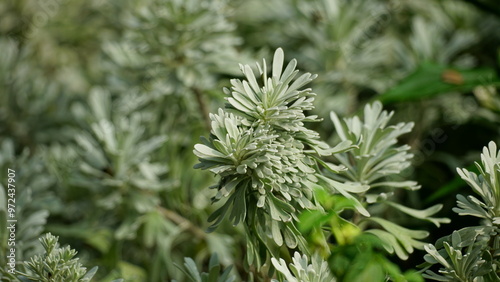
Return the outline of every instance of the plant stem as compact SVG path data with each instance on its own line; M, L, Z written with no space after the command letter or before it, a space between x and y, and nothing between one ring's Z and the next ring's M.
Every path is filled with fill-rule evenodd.
M194 92L203 121L207 130L210 131L211 126L211 122L209 116L209 112L202 92L199 88L193 87L190 89Z
M172 221L180 226L184 227L188 230L192 232L198 239L205 239L206 237L206 233L201 229L195 225L190 221L177 213L171 210L167 209L163 207L159 207L159 209L165 217Z

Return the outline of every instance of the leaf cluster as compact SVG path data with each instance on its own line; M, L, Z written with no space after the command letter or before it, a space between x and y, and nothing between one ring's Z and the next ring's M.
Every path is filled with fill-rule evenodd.
M39 239L45 251L44 255L36 255L26 262L26 273L20 272L20 277L18 278L22 281L42 281L46 282L51 281L58 281L79 282L90 281L97 271L97 267L95 267L89 271L75 258L77 252L68 246L60 248L58 244L58 238L49 233Z
M420 187L415 181L409 181L400 177L403 171L411 165L410 161L413 156L409 151L410 147L406 145L398 146L398 138L402 135L411 131L413 124L401 122L395 125L388 125L393 114L383 110L380 101L365 106L363 120L356 116L349 118L345 118L341 121L335 113L331 112L331 118L341 141L354 143L358 147L351 150L333 155L341 169L336 173L328 173L320 178L333 193L337 193L351 200L354 205L355 211L353 222L365 231L378 237L384 243L384 247L388 252L397 254L399 258L406 259L415 249L423 249L424 243L420 241L428 236L428 232L420 230L413 230L403 227L387 218L382 217L386 210L391 209L418 219L432 222L439 227L441 223L448 223L449 219L431 217L441 209L443 205L436 205L423 210L418 210L402 205L395 195L399 190L417 191ZM372 228L378 225L382 228Z
M481 157L481 163L475 163L479 171L479 175L466 169L457 168L458 174L472 189L480 198L471 195L467 197L457 194L457 207L452 210L462 216L467 215L482 218L482 226L470 226L455 231L450 235L439 239L435 245L430 244L425 246L427 253L424 258L426 262L421 266L425 269L424 277L439 281L500 281L499 269L500 247L499 204L500 186L499 182L500 170L500 153L497 149L497 145L492 141L483 150ZM429 268L433 265L439 265L438 273Z
M342 121L332 112L331 117L340 138L338 145L333 148L319 140L319 134L303 126L306 121L317 121L317 116L307 117L304 112L312 109L314 97L310 89L298 90L306 83L310 82L314 77L307 73L292 82L296 74L296 61L292 60L283 71L284 56L282 49L277 49L274 56L271 77L268 77L266 63L256 65L263 82L260 86L251 68L248 64L239 66L247 80L232 80L232 90L226 89L227 99L226 109L211 115L212 129L209 139L202 138L202 144L195 145L194 152L201 162L194 167L206 169L220 176L219 184L211 187L217 189L217 194L212 198L212 202L225 201L209 218L213 223L209 230L214 230L227 214L234 227L243 221L247 237L247 264L262 265L269 251L274 267L289 279L293 276L287 271L286 262L275 259L279 257L278 248L284 244L291 249L298 247L306 260L311 249L305 242L303 234L311 233L312 242L326 258L336 251L327 241L332 235L340 246L353 244L358 238L377 237L377 246L404 259L417 248L423 249L424 244L421 240L428 236L428 232L403 227L382 216L384 209L393 209L416 218L432 222L438 226L450 220L430 217L441 209L441 204L422 210L416 210L398 203L393 194L399 189L416 190L420 188L416 182L400 180L397 176L410 165L411 154L407 145L397 146L398 137L410 131L413 124L400 123L396 125L388 125L393 114L383 111L381 102L376 102L365 107L363 120L356 116ZM390 272L394 280L403 277L399 270L382 256L374 255L374 259L365 261L365 267L371 264L382 266L376 270L384 277ZM302 271L292 267L296 279L305 279ZM335 163L322 160L331 155ZM260 250L265 250L264 258Z
M225 198L224 204L208 218L214 223L209 230L214 230L228 213L233 226L245 220L251 247L247 256L248 263L252 263L259 251L252 251L263 243L269 249L273 249L272 245L282 246L284 242L290 248L301 247L304 251L303 239L294 225L298 210L314 208L311 184L317 181L313 154L329 154L333 151L325 143L318 141L319 137L318 133L304 127L306 122L318 121L316 116L306 116L305 111L312 109L314 95L310 89L300 89L316 77L308 73L303 74L297 78L296 61L292 60L283 70L284 52L278 48L274 56L271 76L268 77L266 61L261 65L257 64L258 74L262 79L264 85L259 85L252 69L247 65L240 66L247 80L242 81L235 79L231 81L232 89L226 89L227 99L226 111L219 109L218 114L211 114L212 130L209 139L202 138L202 144L195 145L194 152L201 162L195 168L207 169L221 177L218 185L211 187L217 189L217 194L212 200L216 202ZM270 248L267 241L269 236L274 240ZM261 264L259 259L257 265Z
M232 266L225 268L222 273L220 273L221 269L217 254L213 253L210 258L208 267L210 272L200 272L197 267L194 261L190 258L185 258L184 267L182 270L190 280L194 282L230 282L235 281L235 277L230 274Z

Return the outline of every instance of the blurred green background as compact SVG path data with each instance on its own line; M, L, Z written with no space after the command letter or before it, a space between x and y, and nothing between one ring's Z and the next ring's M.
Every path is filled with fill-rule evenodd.
M500 85L500 6L496 0L367 0L247 0L7 0L0 3L0 164L2 184L6 183L8 167L17 172L18 261L40 251L38 236L49 231L77 250L84 265L99 265L98 279L104 281L122 277L129 281L183 281L183 274L174 264L182 265L183 257L192 257L199 265L206 264L212 252L217 252L222 265L235 264L235 273L242 279L248 278L243 269L245 242L241 226L234 228L226 223L214 233L205 233L207 216L217 207L210 204L211 191L206 188L217 181L210 173L192 169L197 160L191 151L201 135L209 135L209 114L225 104L222 87L227 87L231 78L242 77L237 63L253 63L263 57L269 60L275 49L282 46L288 59L297 58L301 71L319 74L311 86L317 96L315 112L325 121L313 125L323 138L335 142L336 135L328 118L330 110L344 117L357 113L368 101L379 100L396 113L395 121L415 121L416 127L402 141L411 145L415 156L414 165L405 175L419 182L423 189L404 200L416 209L440 202L445 205L441 215L454 219L455 193L469 194L468 187L456 176L455 167L465 167L479 157L478 151L491 140L500 142L500 101L497 90ZM416 226L432 231L429 243L469 223L460 220L435 230L428 226ZM397 262L404 268L413 268L422 261L422 253L417 252L406 262ZM2 229L0 247L2 253L6 251L6 232ZM2 254L0 263L6 265Z

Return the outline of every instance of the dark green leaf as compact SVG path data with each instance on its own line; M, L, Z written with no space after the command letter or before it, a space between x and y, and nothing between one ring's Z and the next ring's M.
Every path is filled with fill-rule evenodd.
M430 63L423 63L411 74L394 87L385 93L376 98L387 104L397 102L414 101L433 97L442 94L453 92L463 92L470 91L476 87L482 85L500 85L500 80L497 76L494 69L462 69Z

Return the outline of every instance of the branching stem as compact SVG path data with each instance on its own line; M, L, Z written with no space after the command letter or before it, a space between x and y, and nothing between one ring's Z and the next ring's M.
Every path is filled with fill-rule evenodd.
M163 207L159 207L159 209L166 218L179 225L180 226L184 227L188 230L192 232L198 239L205 239L206 237L206 233L201 229L195 225L190 221L184 217L180 215L174 211L167 209Z

